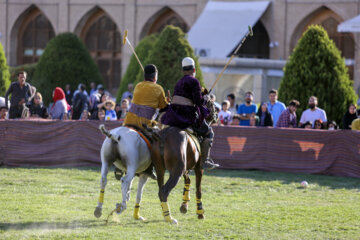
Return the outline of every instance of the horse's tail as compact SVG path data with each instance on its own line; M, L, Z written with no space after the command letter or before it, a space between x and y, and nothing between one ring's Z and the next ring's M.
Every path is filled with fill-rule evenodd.
M120 137L119 135L117 139L105 128L104 124L100 124L102 125L99 125L99 128L101 132L109 138L115 143L118 143L120 141Z

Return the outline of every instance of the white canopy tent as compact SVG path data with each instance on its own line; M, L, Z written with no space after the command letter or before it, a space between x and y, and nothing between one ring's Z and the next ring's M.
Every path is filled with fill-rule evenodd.
M337 28L338 32L360 32L360 15L359 15L355 17L343 22L344 23L339 24Z
M237 45L246 34L248 30L249 25L254 26L258 21L269 6L270 1L242 2L223 2L209 1L199 17L188 33L188 40L195 50L196 55L213 58L225 58L234 50Z

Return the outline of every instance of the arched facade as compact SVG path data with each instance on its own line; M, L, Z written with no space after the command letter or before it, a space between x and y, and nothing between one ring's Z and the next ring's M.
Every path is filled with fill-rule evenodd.
M164 7L150 18L148 22L144 27L141 33L140 39L148 35L161 32L167 25L172 25L181 28L185 33L189 31L189 27L182 17L170 8L168 7Z
M50 39L51 39L55 36L55 32L53 27L51 23L45 14L38 8L34 5L32 5L25 10L15 23L11 32L11 39L15 39L17 40L11 41L11 45L13 60L17 65L24 64L34 63L38 61Z
M350 78L353 79L354 77L354 68L353 61L355 58L355 43L353 34L349 33L341 33L337 31L337 27L340 23L344 21L340 16L330 9L324 6L314 11L314 12L309 15L299 24L294 33L292 38L291 45L291 51L296 45L298 41L302 35L307 29L311 25L321 25L327 32L329 36L334 42L344 58L350 60L351 65L348 65Z
M96 63L103 78L106 88L111 89L117 88L119 85L121 77L121 44L122 42L120 33L115 22L100 8L95 9L84 24L80 34L81 39L82 39Z

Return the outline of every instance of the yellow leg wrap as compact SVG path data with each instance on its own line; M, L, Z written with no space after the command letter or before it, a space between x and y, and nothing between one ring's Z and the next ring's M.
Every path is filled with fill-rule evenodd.
M204 211L202 205L201 199L196 198L197 205L197 209L196 213L199 215L205 214L204 213Z
M138 220L140 217L139 211L140 209L140 205L138 204L136 204L134 209L134 213L133 217L134 215L134 219Z
M167 202L161 202L161 206L163 211L163 215L165 219L165 221L170 222L171 222L172 219L169 207Z
M183 194L183 202L186 203L189 201L190 201L190 184L185 184Z
M99 199L99 203L103 203L104 201L104 189L101 189Z

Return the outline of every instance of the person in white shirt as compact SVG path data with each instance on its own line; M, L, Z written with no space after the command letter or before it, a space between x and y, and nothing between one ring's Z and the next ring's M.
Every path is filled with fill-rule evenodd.
M222 125L226 125L231 124L232 120L232 113L228 110L230 106L230 102L228 100L224 100L222 103L222 109L219 113L218 115L219 123Z
M324 124L326 124L327 120L326 112L322 109L317 107L318 103L317 97L313 96L311 96L308 103L309 109L306 110L302 113L300 121L300 126L305 123L309 121L313 123L313 127L316 120L321 119Z

